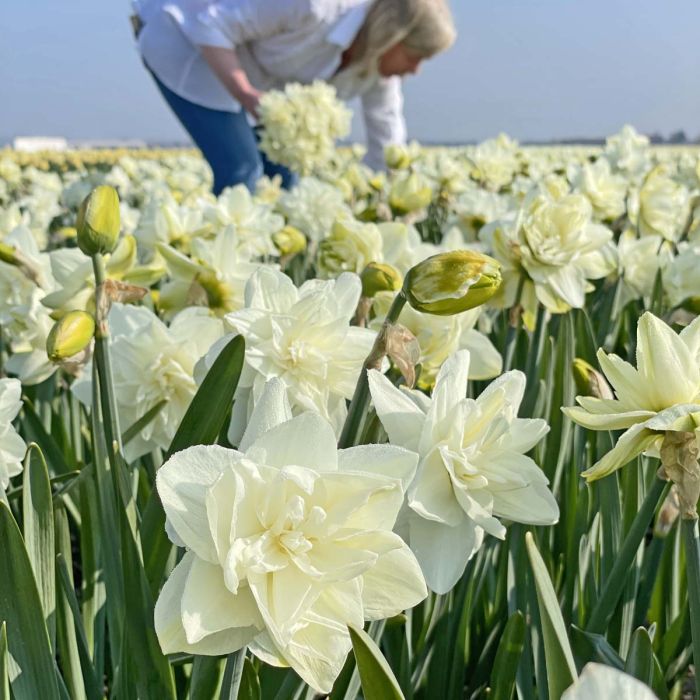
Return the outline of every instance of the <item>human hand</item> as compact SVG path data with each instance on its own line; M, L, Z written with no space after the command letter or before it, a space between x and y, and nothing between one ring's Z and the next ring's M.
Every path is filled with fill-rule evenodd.
M251 86L239 94L236 98L245 110L258 120L259 117L259 104L263 94L262 92Z

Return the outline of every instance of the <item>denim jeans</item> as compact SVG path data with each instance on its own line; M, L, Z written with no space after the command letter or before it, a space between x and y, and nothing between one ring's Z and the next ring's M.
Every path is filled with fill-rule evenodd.
M202 153L212 169L214 178L213 192L217 195L226 187L244 183L252 193L259 178L265 175L270 176L281 175L283 188L290 189L296 182L296 175L283 166L270 162L258 147L259 137L256 131L248 122L246 114L243 110L237 113L210 109L191 102L175 94L151 73L161 93L169 106Z

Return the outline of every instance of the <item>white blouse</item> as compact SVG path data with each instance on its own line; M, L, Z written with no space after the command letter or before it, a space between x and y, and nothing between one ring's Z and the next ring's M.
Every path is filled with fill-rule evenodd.
M139 36L138 44L143 60L163 84L182 98L211 109L238 112L242 108L221 83L202 56L199 47L205 45L236 49L238 57L252 84L259 90L282 88L288 82L310 83L318 78L335 86L342 100L361 95L368 142L367 163L374 168L383 168L383 146L393 143L404 144L406 137L400 77L384 78L378 74L366 75L352 67L338 71L343 53L350 45L363 24L372 0L191 0L134 0L136 10L145 25Z

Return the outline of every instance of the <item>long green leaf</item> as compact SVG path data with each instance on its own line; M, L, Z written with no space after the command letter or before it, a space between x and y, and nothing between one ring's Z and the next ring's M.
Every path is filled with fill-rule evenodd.
M394 675L379 648L368 634L364 630L349 626L353 649L361 681L364 700L404 700L404 696Z
M162 400L149 409L145 414L138 419L122 433L122 445L125 446L132 440L157 417L163 407L167 404L167 400Z
M651 687L653 682L654 674L654 656L651 639L646 629L641 626L633 633L629 650L625 664L625 672L635 677L647 685Z
M0 540L3 550L3 573L0 577L0 621L6 622L12 692L16 700L58 700L59 693L55 672L55 666L39 594L29 558L19 529L8 507L0 501Z
M54 520L53 505L48 469L42 453L37 444L31 443L24 462L23 491L23 531L25 545L38 587L47 628L52 649L55 649L56 613L55 550Z
M499 644L491 675L491 686L492 694L489 696L490 700L510 700L513 694L518 666L525 644L525 620L523 615L519 610L511 615L505 628Z
M0 626L0 700L10 700L9 669L8 646L6 622L4 620Z
M525 537L526 545L534 577L543 636L550 700L559 700L562 694L577 679L577 672L565 625L554 588L543 560L535 544L532 533L528 532Z

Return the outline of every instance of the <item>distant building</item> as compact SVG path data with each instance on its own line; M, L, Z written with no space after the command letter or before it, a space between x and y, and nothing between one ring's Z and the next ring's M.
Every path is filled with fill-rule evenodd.
M30 137L15 137L12 144L14 150L26 152L34 152L46 150L57 151L63 151L68 149L68 142L65 138L59 137L49 137L34 136Z

